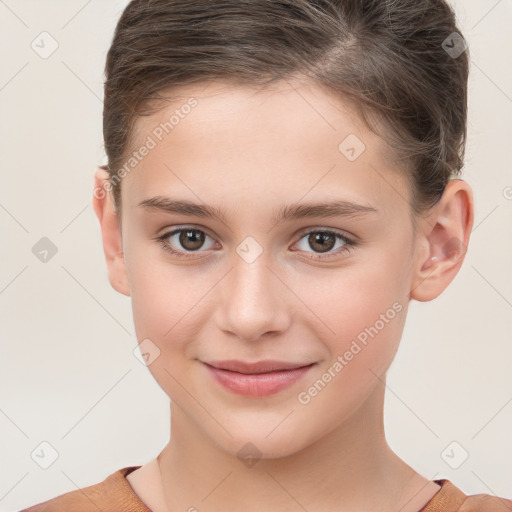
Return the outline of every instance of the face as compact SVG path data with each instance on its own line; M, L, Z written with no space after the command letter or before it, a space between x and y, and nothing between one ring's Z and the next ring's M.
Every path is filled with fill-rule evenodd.
M288 82L263 91L218 83L184 90L183 97L152 116L138 119L134 148L150 148L122 182L122 242L137 337L149 353L149 370L176 406L176 420L199 432L233 455L250 441L268 458L295 453L343 425L379 385L396 352L403 328L411 289L415 243L407 181L397 172L386 144L364 126L347 103L312 85ZM261 377L213 369L207 363L230 360L251 363L272 360L306 368Z

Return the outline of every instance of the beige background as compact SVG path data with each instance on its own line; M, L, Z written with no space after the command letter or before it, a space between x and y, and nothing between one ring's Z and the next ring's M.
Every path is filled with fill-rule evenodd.
M0 0L1 67L0 76L0 127L1 153L0 224L2 232L0 276L1 344L0 373L0 511L9 512L97 482L121 467L142 464L157 454L169 438L168 399L132 352L136 346L129 299L113 291L108 282L97 222L91 206L92 177L96 166L104 162L102 143L102 86L104 59L118 18L127 1L83 0L54 1ZM512 498L512 335L512 147L511 0L458 0L454 5L471 51L469 126L465 179L473 186L476 204L476 222L464 267L446 292L432 303L412 303L401 349L389 373L386 420L389 442L399 455L428 478L447 478L470 494L482 492ZM60 46L48 59L42 59L30 46L42 31L48 31ZM51 443L59 457L48 469L42 469L31 457L31 452L41 453L40 442ZM57 247L57 253L45 264L35 257L31 248L44 236ZM458 444L447 449L454 461L466 450L470 457L457 469L452 469L440 454L455 440Z

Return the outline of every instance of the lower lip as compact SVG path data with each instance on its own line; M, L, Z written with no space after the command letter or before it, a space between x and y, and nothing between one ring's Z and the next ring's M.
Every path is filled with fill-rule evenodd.
M249 396L260 397L267 396L278 392L292 385L300 379L313 367L315 363L307 366L289 370L285 370L259 374L244 374L216 368L204 363L204 365L216 380L227 389L237 394Z

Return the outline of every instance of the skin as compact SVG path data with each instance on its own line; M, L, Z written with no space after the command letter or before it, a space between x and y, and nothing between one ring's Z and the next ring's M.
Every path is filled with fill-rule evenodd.
M171 439L156 459L127 476L137 495L154 511L201 509L213 512L229 509L295 511L302 506L309 512L419 510L440 488L419 474L392 452L384 437L383 408L386 374L398 348L410 300L431 301L444 291L461 268L473 223L473 198L470 186L462 180L450 180L439 203L412 222L411 190L389 147L363 124L348 103L315 85L290 80L262 90L216 82L182 90L182 97L151 116L137 120L133 149L140 147L155 128L193 95L199 103L122 181L122 210L117 214L110 193L93 201L99 221L111 285L120 293L131 297L137 340L150 339L161 353L147 368L171 400ZM201 362L215 359L278 360L316 364L307 376L281 392L261 399L233 394L214 382ZM281 205L341 199L371 206L377 211L349 217L312 217L275 224L271 218ZM322 376L365 328L372 325L396 303L402 307L307 405L299 402L297 397ZM224 221L142 208L139 203L156 195L216 206L225 213ZM193 255L188 260L168 253L154 238L181 226L201 230L207 235L201 248L195 251L181 244L177 235L167 239L174 249ZM307 231L320 232L331 229L359 242L348 252L341 240L330 246L328 259L318 261L319 246L308 242ZM337 148L348 134L355 134L367 148L351 162ZM235 250L250 235L263 250L253 263L247 263ZM236 454L248 441L257 447L262 457L253 467L246 467ZM98 169L94 185L105 187L106 172Z

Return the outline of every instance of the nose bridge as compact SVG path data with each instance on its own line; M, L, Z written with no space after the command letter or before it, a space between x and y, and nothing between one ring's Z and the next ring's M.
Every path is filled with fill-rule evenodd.
M240 338L244 338L249 340L256 339L268 332L277 332L286 328L288 317L286 306L287 302L283 295L283 285L270 269L272 262L270 251L263 250L263 247L248 236L236 249L236 254L233 254L233 270L224 286L223 305L223 323L222 328L237 334Z
M267 252L261 254L250 258L251 249L243 256L240 255L237 248L237 254L233 257L234 262L232 291L238 298L241 305L248 303L257 303L261 298L266 299L264 291L270 291L276 284L271 282L275 277L270 270L271 260Z

